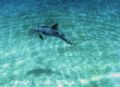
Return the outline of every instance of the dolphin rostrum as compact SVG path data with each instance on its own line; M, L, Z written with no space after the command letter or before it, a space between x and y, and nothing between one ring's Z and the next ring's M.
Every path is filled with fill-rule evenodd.
M42 41L44 39L43 35L47 36L51 36L56 37L61 39L67 43L71 45L73 45L72 41L71 43L67 38L66 39L64 33L59 30L58 28L58 24L57 23L51 26L52 27L41 26L37 26L34 30L39 33L39 37Z

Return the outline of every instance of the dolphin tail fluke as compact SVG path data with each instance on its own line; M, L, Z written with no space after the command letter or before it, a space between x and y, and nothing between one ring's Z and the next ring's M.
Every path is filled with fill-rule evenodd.
M75 45L70 41L68 40L64 37L60 37L62 40L71 45Z

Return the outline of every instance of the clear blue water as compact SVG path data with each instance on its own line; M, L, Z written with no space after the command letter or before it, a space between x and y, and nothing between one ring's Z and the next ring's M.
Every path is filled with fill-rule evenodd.
M90 0L89 2L86 0L1 0L0 3L0 87L120 87L120 9L120 0ZM49 26L54 23L59 23L59 29L64 32L67 37L73 42L78 44L72 46L57 38L51 37L45 37L45 40L40 40L38 36L32 30L35 26L40 25L45 25Z

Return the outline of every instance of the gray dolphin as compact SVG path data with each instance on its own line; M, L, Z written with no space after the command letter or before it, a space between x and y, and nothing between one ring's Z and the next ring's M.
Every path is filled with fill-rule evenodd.
M61 39L67 43L71 45L73 45L73 43L68 40L65 36L63 32L61 32L58 28L58 24L55 24L50 27L42 26L38 26L34 29L35 31L35 32L39 33L39 36L42 41L44 39L43 35L47 36L51 36L56 37Z

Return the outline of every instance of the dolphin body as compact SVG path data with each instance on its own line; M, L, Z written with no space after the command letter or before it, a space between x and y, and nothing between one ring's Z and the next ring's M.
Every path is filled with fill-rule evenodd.
M71 45L73 45L72 41L71 43L67 38L66 39L64 33L59 30L58 30L57 26L58 28L58 24L55 24L50 27L42 26L38 26L34 29L35 31L35 32L39 33L39 37L41 40L45 40L44 39L43 35L47 36L51 36L56 37L61 39L67 43Z

